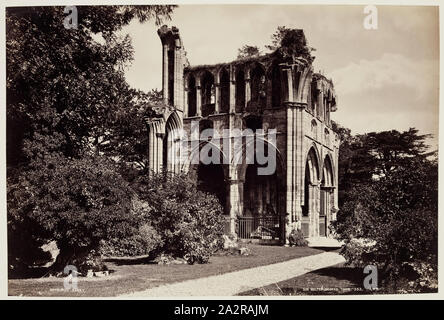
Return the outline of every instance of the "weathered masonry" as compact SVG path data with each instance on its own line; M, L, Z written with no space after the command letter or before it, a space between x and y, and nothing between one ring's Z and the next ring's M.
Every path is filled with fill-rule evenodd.
M158 30L163 47L163 62L162 85L165 108L149 121L149 167L155 172L165 169L176 173L182 171L188 172L196 178L200 188L217 196L224 208L226 217L226 231L247 239L276 239L283 243L292 229L301 229L306 237L329 236L328 224L336 218L338 190L338 136L332 129L330 116L336 109L336 97L332 81L314 71L310 61L297 56L284 56L277 51L266 55L236 60L229 63L213 65L190 66L177 28L164 26ZM262 136L267 148L274 148L277 156L276 171L271 175L258 175L256 169L260 164L234 160L239 158L234 149L220 150L225 162L218 164L192 163L191 158L212 141L205 138L198 141L196 150L192 151L190 160L182 164L172 160L180 148L179 137L174 137L175 129L182 129L191 137L191 122L198 120L200 128L228 129L253 130L263 129ZM269 129L277 129L276 143L270 143L267 135ZM243 142L246 149L248 142Z

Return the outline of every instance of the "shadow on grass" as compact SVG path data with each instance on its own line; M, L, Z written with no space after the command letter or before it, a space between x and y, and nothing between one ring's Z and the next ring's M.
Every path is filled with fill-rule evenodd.
M33 267L35 268L30 268L18 270L8 270L8 279L33 279L45 277L49 272L51 270L47 267Z
M102 260L106 263L112 263L118 266L127 265L134 265L153 264L157 264L153 259L152 257L148 256L143 256L141 257L125 257L119 258L121 257L115 257L105 258Z
M259 296L277 296L308 295L326 295L339 294L343 295L352 294L364 294L368 293L363 288L363 280L365 276L362 268L348 267L342 264L325 268L310 272L300 276L266 286L254 289L240 293L241 296L248 296L252 295Z

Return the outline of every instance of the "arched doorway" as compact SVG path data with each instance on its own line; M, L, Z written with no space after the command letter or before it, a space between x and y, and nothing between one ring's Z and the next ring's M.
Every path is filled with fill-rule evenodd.
M217 198L223 209L224 214L229 215L229 209L227 205L228 201L227 195L228 191L226 181L226 172L227 170L225 156L219 148L210 142L203 142L194 150L193 150L189 159L188 165L184 166L183 170L189 174L190 178L195 181L198 190L214 195ZM220 159L219 160L212 158L213 154Z
M179 160L180 152L180 134L179 129L181 128L181 124L180 119L177 113L172 113L169 117L166 123L165 128L165 135L163 139L162 164L163 170L175 173L178 173L180 170L180 164Z
M269 154L270 148L274 148L276 165L275 170L270 174L263 174L265 167L270 164L259 165L255 155L250 158L245 154L248 148L248 144L243 146L243 152L245 157L238 168L238 176L242 184L239 194L241 203L241 215L238 219L238 236L243 239L258 239L262 241L277 243L283 240L283 232L284 224L282 219L285 209L285 189L282 160L278 151L273 145L264 140L265 153Z
M319 161L314 147L312 147L308 153L305 165L304 190L304 203L302 207L302 213L301 226L303 234L307 237L316 236L319 234L319 226L318 222L319 216L318 206L319 192Z
M219 164L206 164L200 163L197 168L197 186L198 190L214 195L219 201L226 215L226 190L223 167Z
M258 175L258 164L250 164L247 168L245 176L244 189L244 193L243 197L244 201L244 216L275 216L281 211L279 207L279 189L276 171L273 175Z
M320 187L320 201L319 224L319 236L328 236L328 226L330 219L332 204L332 196L334 184L333 175L332 164L329 156L327 156L324 161L322 176Z

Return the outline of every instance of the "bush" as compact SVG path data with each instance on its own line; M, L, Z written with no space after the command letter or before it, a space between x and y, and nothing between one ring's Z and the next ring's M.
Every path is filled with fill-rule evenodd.
M107 241L102 241L100 251L102 255L111 256L130 256L153 255L162 245L162 239L155 229L150 224L146 223L139 227L138 232L129 237L121 238L114 238Z
M339 237L345 244L341 252L349 262L357 266L370 265L376 265L381 272L382 277L386 287L396 289L398 282L413 270L416 274L418 279L422 277L426 279L423 283L433 283L434 276L413 267L426 263L425 271L435 272L437 264L438 213L437 208L437 170L436 166L425 161L419 161L411 160L411 163L407 163L370 184L364 184L351 189L348 198L338 215L338 220L334 225Z
M303 230L297 229L293 229L289 235L288 237L289 243L292 246L306 246L308 245L308 241L306 240L302 231Z
M121 177L112 163L99 157L86 157L82 159L68 159L54 155L45 159L32 162L28 168L22 170L20 175L8 186L8 224L11 228L10 237L19 232L25 232L32 235L33 239L40 244L55 240L60 251L55 262L52 267L54 272L60 272L68 264L74 265L87 256L93 250L97 250L101 240L130 237L136 230L140 220L131 209L131 199L133 194L127 183ZM28 243L9 243L10 248L24 247ZM22 225L28 228L24 230L12 230L13 225ZM10 257L11 261L15 261L14 257Z
M206 263L212 254L222 246L223 222L223 210L216 197L196 190L196 183L185 175L173 175L166 173L161 174L153 174L149 177L145 176L139 177L134 187L140 199L149 204L145 219L150 222L161 238L162 247L158 251L175 257L184 258L191 264L196 263Z

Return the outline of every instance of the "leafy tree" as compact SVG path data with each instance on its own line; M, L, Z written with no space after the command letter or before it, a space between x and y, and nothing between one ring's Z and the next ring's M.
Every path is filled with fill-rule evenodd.
M406 162L410 162L411 158L424 158L433 154L433 152L427 152L428 147L425 142L426 137L427 138L431 136L429 134L423 135L418 135L418 130L414 128L410 128L409 130L402 132L396 130L377 132L379 133L373 132L360 136L362 147L366 153L372 157L374 164L374 173L378 175L387 175L391 171L401 166Z
M63 267L66 262L83 255L97 246L99 240L118 235L123 236L136 229L130 220L130 189L119 173L116 166L103 159L102 155L111 155L110 159L121 162L138 162L138 158L124 147L124 143L115 140L128 138L118 127L128 115L138 116L141 108L148 109L149 97L142 93L129 87L124 77L124 68L132 62L133 52L129 36L118 37L116 32L135 18L142 22L153 19L158 23L169 18L175 6L78 6L78 29L64 29L63 22L65 16L63 7L32 7L8 8L6 16L7 102L7 136L9 257L12 263L29 263L24 257L27 253L19 248L33 248L38 253L37 246L51 240L56 240L61 251L56 266ZM140 126L133 125L131 135L140 134ZM135 149L140 152L140 145L135 144ZM17 236L21 233L31 236Z
M350 144L345 146L351 151L347 162L356 164L360 170L369 172L373 175L364 179L353 179L353 172L348 175L347 194L338 214L338 220L334 226L339 238L346 241L342 253L350 262L356 265L376 264L382 272L388 286L398 287L398 281L409 269L419 276L423 273L420 266L427 265L426 269L436 276L437 256L437 210L438 196L437 161L430 158L430 154L426 152L424 140L427 135L418 135L414 128L404 132L390 131L357 136L349 140ZM369 161L359 164L363 154ZM352 171L353 165L346 169Z
M287 28L284 26L279 26L276 31L272 36L272 44L265 47L272 51L278 51L284 58L289 57L295 57L293 58L301 57L307 61L311 63L315 58L311 55L311 52L316 50L313 48L308 46L308 43L302 29L295 29Z
M252 57L259 56L261 53L260 48L256 46L244 45L242 48L238 49L238 54L237 58L239 59Z
M50 7L8 8L6 18L7 33L6 42L7 70L7 88L8 166L20 164L34 158L42 158L45 154L55 152L71 157L79 157L87 149L100 148L100 145L106 143L108 129L113 123L118 110L129 108L137 97L137 93L129 87L124 78L124 68L131 62L133 54L129 36L121 37L116 36L116 32L136 17L142 22L155 17L157 23L170 16L174 6L78 6L78 29L65 29L63 25L64 7Z
M115 121L108 129L106 133L106 138L101 139L100 150L103 154L114 159L118 159L121 164L121 168L124 172L133 171L137 174L148 174L148 135L147 121L153 109L157 106L163 105L162 96L162 92L153 88L150 92L146 93L137 90L136 94L137 98L133 100L130 107L118 109L114 117Z

